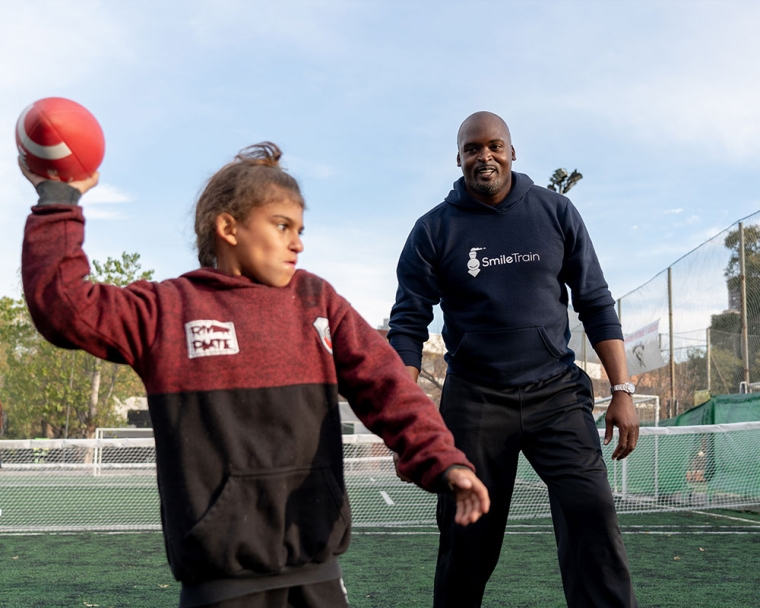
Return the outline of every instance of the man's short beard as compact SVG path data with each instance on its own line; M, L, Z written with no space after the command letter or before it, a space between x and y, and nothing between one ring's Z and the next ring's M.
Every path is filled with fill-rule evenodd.
M500 179L486 183L475 181L468 182L467 184L472 191L478 194L489 196L492 196L498 193L503 185Z

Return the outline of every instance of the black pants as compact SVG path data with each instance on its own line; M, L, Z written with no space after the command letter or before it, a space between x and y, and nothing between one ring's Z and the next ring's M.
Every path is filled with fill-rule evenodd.
M475 524L465 527L454 524L455 504L449 495L440 495L437 514L440 533L439 553L435 578L435 608L475 608L481 606L485 586L498 561L514 485L520 450L548 487L565 597L570 608L632 608L637 606L597 430L592 416L593 398L590 379L576 366L567 372L548 380L517 388L495 389L479 386L452 375L447 376L441 400L441 413L456 442L476 467L478 475L487 487L491 497L491 510Z

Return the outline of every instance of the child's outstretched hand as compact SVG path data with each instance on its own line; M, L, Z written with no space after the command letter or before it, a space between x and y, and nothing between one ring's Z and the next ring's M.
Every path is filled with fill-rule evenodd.
M97 185L99 178L99 172L95 172L92 176L84 180L68 182L69 185L79 190L83 194ZM36 188L38 184L49 179L36 174L28 170L24 165L19 157L18 163L20 169L23 174L32 184Z
M455 498L457 508L455 518L457 524L466 526L477 521L481 516L489 511L490 505L490 499L486 488L473 471L465 467L452 467L446 475L446 480L451 488Z

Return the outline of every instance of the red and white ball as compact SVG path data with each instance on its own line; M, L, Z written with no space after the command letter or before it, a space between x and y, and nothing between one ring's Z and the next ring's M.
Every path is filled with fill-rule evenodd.
M83 180L93 175L99 167L103 159L105 151L105 141L102 129L95 117L82 105L65 98L52 97L39 100L27 107L22 113L17 123L16 140L21 162L32 172L49 179L67 182Z

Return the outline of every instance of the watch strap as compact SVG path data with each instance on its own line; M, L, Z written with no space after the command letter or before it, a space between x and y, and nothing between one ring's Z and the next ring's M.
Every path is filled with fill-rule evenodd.
M619 391L625 392L631 395L633 395L635 391L635 385L629 381L625 383L619 384L611 386L610 391L612 393Z

